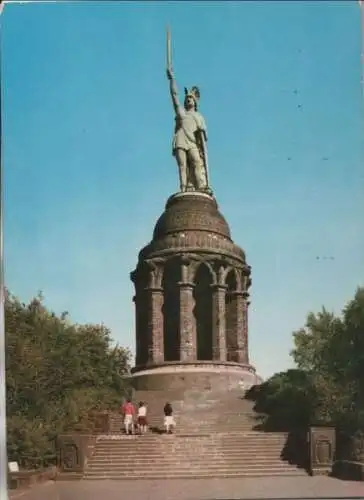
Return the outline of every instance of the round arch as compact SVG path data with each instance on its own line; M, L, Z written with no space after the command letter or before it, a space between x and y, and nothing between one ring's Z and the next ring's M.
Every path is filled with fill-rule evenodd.
M213 275L210 266L203 262L197 267L194 277L194 299L195 303L193 311L194 319L196 323L196 339L197 343L196 348L197 360L213 360L213 347L212 324L213 314L212 293Z

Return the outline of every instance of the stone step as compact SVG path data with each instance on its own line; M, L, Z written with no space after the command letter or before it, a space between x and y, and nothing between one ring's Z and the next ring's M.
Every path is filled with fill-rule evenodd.
M232 466L243 467L253 465L269 466L273 465L282 466L288 464L280 460L279 456L273 457L265 457L261 457L256 459L252 457L232 457L228 458L210 457L205 459L193 460L185 460L179 459L174 461L172 464L170 460L163 460L162 457L155 459L153 464L147 461L143 461L134 459L129 460L120 458L106 459L100 459L92 460L88 467L88 470L93 470L97 468L109 470L117 468L124 469L137 469L142 468L155 469L156 465L166 467L168 468L185 467L221 467L225 465Z
M256 461L233 460L229 461L220 459L213 459L215 460L207 461L185 462L179 461L174 464L162 461L157 461L153 464L143 463L133 461L127 462L99 462L90 464L87 469L88 471L97 469L109 471L114 469L127 470L142 470L146 469L154 471L159 468L162 469L191 468L198 467L196 468L236 467L241 468L253 466L269 467L274 466L280 467L289 466L289 464L282 462L278 459L274 460L270 459Z
M236 445L228 443L211 443L207 444L197 443L176 443L176 441L168 443L160 443L160 445L153 447L150 446L146 443L142 443L132 446L120 444L119 445L115 444L108 446L103 445L101 446L97 446L96 451L108 450L112 453L117 450L123 452L126 450L130 450L130 452L140 452L144 450L147 453L159 448L163 450L173 449L175 451L179 450L184 451L197 447L206 451L211 450L224 450L231 451L236 450L241 452L245 450L252 453L271 449L280 449L284 447L286 443L268 443L245 445L237 443Z
M252 431L254 426L250 425L238 424L194 424L182 423L175 419L176 424L176 428L182 429L188 431L198 431L202 432L203 430L211 432L221 433L226 432L247 432ZM152 422L148 421L148 425L149 429L156 428L164 429L164 422ZM112 430L119 430L124 432L125 428L124 423L123 425L111 427L109 432L112 433Z
M231 408L227 411L220 408L213 407L209 408L185 408L173 408L173 415L180 415L182 414L194 416L195 415L204 415L209 416L214 414L216 416L215 410L219 411L218 415L231 416L242 416L240 417L249 416L256 416L260 415L255 412L246 409L244 410L241 408ZM163 408L152 408L148 407L147 410L147 415L164 415ZM123 413L110 413L111 418L121 418Z
M253 431L256 424L240 423L209 423L187 422L182 422L176 419L175 418L176 425L178 428L190 430L197 429L208 429L212 431L221 432L230 432L239 431L246 432ZM149 428L157 427L158 428L164 428L164 421L154 421L148 420L147 424ZM124 422L123 424L110 426L110 429L125 430ZM137 424L136 420L134 423Z
M199 454L203 455L202 460L213 460L218 457L227 458L236 458L244 460L252 457L256 460L263 458L281 459L283 450L280 446L279 448L263 449L256 451L252 450L226 449L208 450L199 448L189 449L161 449L152 451L144 450L119 450L112 453L106 451L97 451L90 460L91 463L96 460L114 460L114 461L126 459L131 460L136 460L143 455L152 461L162 460L167 455L173 454L173 458L169 458L169 462L173 461L188 460L186 461L197 460L201 460L195 456Z
M192 435L191 433L189 436L177 433L171 434L154 434L152 438L148 438L147 435L129 435L121 434L110 440L105 440L101 439L97 441L97 445L101 444L114 446L117 444L127 446L131 443L134 443L133 446L146 445L156 445L159 443L174 443L180 445L186 444L203 443L215 446L222 443L227 444L238 445L242 447L269 444L284 444L287 442L287 438L277 439L272 438L246 439L238 439L234 440L214 437L201 438L201 434Z
M185 443L194 443L198 442L208 444L214 446L221 443L243 446L253 446L261 444L278 443L285 443L287 439L285 438L256 438L258 439L250 438L242 439L236 438L235 440L231 439L227 439L211 436L211 438L202 438L197 433L195 438L194 436L186 437L181 434L161 434L157 437L149 438L145 435L137 436L139 435L125 435L121 434L118 439L108 440L100 439L97 443L98 447L101 443L105 446L128 445L132 442L138 445L143 445L148 446L152 444L172 442L182 445Z
M183 421L190 422L223 423L227 422L232 423L254 423L260 420L254 417L248 418L247 416L225 417L227 418L216 417L212 417L193 415L192 416L184 414L182 415L178 415L174 414L174 418ZM148 421L164 421L164 415L157 415L150 414L146 416ZM121 418L110 419L110 422L116 425L117 424L125 422L122 416Z
M261 464L210 464L190 465L186 464L185 467L177 465L169 467L163 464L159 466L154 467L128 467L113 465L106 469L101 467L88 468L87 473L88 475L98 473L98 474L109 473L116 473L124 475L145 474L191 473L191 475L195 472L203 471L211 473L222 471L236 472L243 471L267 471L273 469L277 471L290 470L297 470L297 467L291 466L287 464L279 464L275 463L267 464Z
M209 418L196 416L178 415L174 415L174 419L183 422L197 424L243 424L248 425L257 424L261 423L261 419L242 417L237 416L233 418ZM147 415L148 422L164 422L164 416L158 415ZM124 423L124 418L110 420L110 425L119 425Z
M226 429L225 433L231 429L235 429L245 431L253 431L255 426L260 424L255 423L239 422L198 422L194 422L182 421L175 418L176 425L181 428L192 429L202 429L204 428L219 431L219 429ZM154 420L148 419L147 423L148 427L164 427L164 420ZM114 424L110 425L110 429L125 429L124 421L119 424ZM137 424L137 420L135 420L134 424Z
M241 425L227 425L215 424L205 425L183 424L176 419L176 428L184 431L185 432L194 431L214 433L231 432L247 432L251 431L253 426L240 424ZM164 423L160 422L156 422L154 423L149 421L148 424L149 429L157 428L160 429L164 429ZM112 433L115 431L124 432L125 426L123 425L111 427L109 432Z
M116 480L139 479L174 479L192 478L282 476L287 475L294 476L306 474L304 470L295 467L282 460L281 455L287 441L287 433L265 433L254 430L255 426L261 422L265 415L254 412L254 403L243 399L241 391L229 391L222 393L207 391L203 393L196 391L183 391L157 392L141 391L137 392L133 401L146 401L148 408L147 416L149 427L154 427L162 431L164 427L163 407L168 400L172 405L177 426L175 432L171 435L149 432L144 435L128 436L124 434L123 417L119 411L110 416L110 435L98 439L94 455L90 458L84 479L112 479Z
M197 435L195 437L191 436L187 438L182 435L174 434L162 434L158 436L158 440L143 438L144 436L139 437L120 435L119 438L112 441L107 441L101 440L97 442L97 446L110 447L133 447L148 447L161 445L165 446L178 446L183 447L188 446L192 446L196 444L215 447L218 446L232 446L251 449L257 446L274 445L285 445L287 441L286 439L272 439L242 440L237 439L236 441L212 438L213 439L203 439Z
M260 422L256 420L245 420L237 419L233 420L225 419L211 419L185 418L187 417L180 418L174 415L174 419L181 424L190 425L188 424L197 425L226 425L224 426L233 425L241 425L250 426L259 424ZM165 418L161 417L147 417L147 421L150 423L163 423ZM115 426L124 425L124 420L120 418L120 421L115 421L109 423Z
M106 468L97 466L88 468L87 472L88 474L96 472L100 474L104 472L119 472L122 474L151 473L156 474L164 472L189 472L191 473L203 470L207 472L217 472L222 469L232 472L242 470L242 471L247 470L271 469L282 470L289 468L290 466L286 464L281 464L278 462L267 463L261 462L256 464L252 463L242 464L244 463L225 463L203 464L179 464L174 465L158 464L158 466L152 467L148 467L142 466L138 467L133 465L126 468L127 465L111 464Z
M112 455L119 454L138 455L142 454L146 456L170 453L177 454L188 454L188 456L194 453L199 452L207 454L222 453L258 454L267 453L281 453L284 449L286 445L279 443L270 444L262 446L239 446L219 444L217 445L209 445L197 443L186 443L182 445L170 442L171 443L162 443L156 446L114 446L110 447L104 446L101 447L97 446L93 455L100 454L107 454Z
M187 433L191 431L197 432L196 431L208 433L217 433L240 432L249 432L254 430L254 425L234 424L226 424L228 425L220 424L194 424L182 423L175 419L176 424L176 428L182 430ZM148 425L149 429L164 429L164 422L150 422L149 420ZM123 425L111 427L109 433L113 433L114 429L120 432L125 432L125 426Z
M258 453L266 451L274 452L275 451L281 450L285 447L285 443L272 443L264 445L251 446L235 445L221 443L216 445L196 443L186 443L180 444L173 442L168 443L162 443L152 446L143 445L129 446L124 445L104 446L97 446L94 453L107 453L111 454L120 453L147 453L148 455L151 453L159 453L170 452L177 453L179 452L184 453L195 450L200 450L208 453L216 451L223 452L252 453Z
M102 452L98 452L90 459L89 463L93 463L96 461L122 461L124 460L144 462L144 458L141 459L142 453L145 456L145 462L151 461L153 462L162 460L168 462L191 461L198 461L202 460L206 461L213 460L220 458L228 460L230 459L249 460L251 458L257 461L263 459L277 459L281 460L282 454L282 448L277 449L263 450L254 453L254 452L234 450L225 450L221 449L208 451L199 449L191 450L159 450L151 452L145 452L140 451L132 453L120 451L112 453ZM198 452L202 455L197 457ZM173 457L171 458L172 453Z
M254 430L254 426L260 425L260 422L252 421L253 422L237 421L234 422L230 421L208 421L194 420L180 419L173 417L177 425L188 428L201 427L214 428L218 429L219 427L228 428L241 428L249 430ZM148 426L164 426L164 419L160 418L153 419L147 418ZM109 424L111 428L124 428L124 421L119 421L121 422ZM134 423L137 423L137 419L135 419Z
M198 433L208 435L220 435L224 434L241 435L247 435L251 434L255 432L260 435L268 435L271 433L257 432L250 428L247 428L235 426L229 426L226 428L223 426L184 426L178 425L178 421L177 423L176 430L182 430L185 435L194 434ZM149 426L147 435L153 435L153 428L158 427L162 428L165 426ZM120 431L115 434L126 433L123 426ZM109 431L107 435L113 436L115 433ZM201 429L209 429L209 432L202 432Z
M244 428L226 428L222 427L218 428L204 427L182 427L177 425L174 430L174 435L182 437L185 436L198 436L203 434L212 436L226 433L230 432L235 433L244 433L249 432L250 429ZM165 434L165 430L164 426L150 426L148 429L146 434L142 434L142 436L151 435L155 436L159 436ZM123 436L128 436L123 429L113 430L111 429L108 434ZM135 437L140 435L135 427Z
M184 454L187 452L202 451L207 454L216 453L233 453L249 455L250 454L273 453L282 452L284 446L278 445L263 447L256 447L208 446L193 445L184 447L174 446L162 446L150 448L150 447L115 447L111 448L103 447L97 447L93 456L97 454L114 456L118 454L139 455L142 453L147 457L151 455L157 455L165 453L179 453Z
M219 478L260 477L283 476L290 476L307 475L307 473L302 469L288 467L286 468L274 468L246 469L242 469L235 471L231 471L228 469L221 469L212 472L204 470L194 471L193 472L177 471L172 473L164 471L151 473L150 472L140 473L128 473L124 474L119 472L108 472L100 473L96 472L92 473L86 473L83 479L95 480L100 479L119 480L142 479L188 479Z
M212 420L193 418L180 418L174 415L174 419L181 425L193 425L191 426L200 425L214 425L212 426L220 425L227 426L232 425L252 427L261 423L260 421L254 420L249 421L240 419L234 420L222 419L224 420L216 419L210 419ZM152 418L147 416L147 420L149 424L164 424L164 418L160 417L156 417ZM113 426L117 427L120 426L124 426L124 420L120 418L120 421L114 422L110 422L109 426ZM135 422L137 419L135 417Z
M240 404L233 408L230 403L228 410L224 407L218 407L218 405L207 407L190 406L182 405L179 407L173 408L173 414L186 414L190 415L201 414L212 415L212 410L219 409L219 415L225 415L256 416L260 414L256 412L249 408L242 408ZM164 415L163 406L155 406L153 407L149 405L147 408L147 414L151 414ZM111 412L110 414L111 418L118 418L122 417L122 413L121 412Z
M186 448L171 448L163 447L154 450L137 448L139 449L126 449L120 448L110 452L107 449L97 450L93 456L112 457L119 457L126 456L130 458L137 456L144 455L149 458L155 457L157 458L169 453L173 453L173 458L177 460L180 457L191 457L195 453L202 453L207 456L214 456L218 455L231 456L253 456L257 458L261 456L281 456L284 448L280 446L256 449L230 448L225 447L213 448L192 447Z
M251 406L246 406L239 401L232 404L231 402L219 404L215 403L207 404L178 404L172 403L173 413L178 414L182 413L191 415L198 414L204 414L208 415L213 413L215 410L219 410L219 414L226 415L265 415L262 413L256 412ZM164 404L149 404L147 407L147 414L164 414ZM112 415L118 416L123 414L119 408L119 411L112 411Z
M196 447L202 448L207 451L217 449L245 451L253 452L261 450L282 448L285 446L285 442L271 443L249 444L238 443L234 444L228 443L198 443L200 442L180 443L168 438L170 443L165 442L151 447L151 446L146 443L136 443L130 446L122 443L109 445L98 445L96 449L99 450L118 450L122 451L129 450L132 452L138 450L138 452L145 450L145 452L150 452L159 447L164 450L172 449L175 450L180 450L184 451Z
M210 437L214 436L223 437L230 437L234 439L240 436L240 437L245 439L248 438L252 438L256 439L263 438L287 438L290 433L284 432L270 432L248 431L243 431L235 432L230 431L226 432L215 432L217 433L203 435L202 437ZM158 439L155 435L151 433L147 433L146 435L141 436L137 435L131 436L131 437L135 439L149 438ZM110 436L112 441L112 434L107 434L104 436ZM125 436L126 437L130 437L130 436Z
M252 452L248 450L213 450L209 451L205 450L203 455L198 457L192 455L187 455L184 450L176 450L173 454L173 460L184 460L188 461L195 460L203 460L214 459L217 457L221 457L225 458L234 457L245 459L249 459L251 457L257 460L263 457L272 458L280 457L282 450L280 449L274 449L262 450L259 452L252 454ZM154 458L168 461L171 462L172 458L165 455L164 450L154 451L147 454L142 457L137 453L129 453L125 454L125 452L121 450L110 453L106 451L97 451L95 455L92 456L91 462L98 460L124 460L122 459L131 460L147 461ZM170 450L165 450L167 452Z
M191 436L205 434L211 435L211 436L229 432L236 433L243 433L248 432L252 429L248 428L240 427L223 428L225 427L214 428L210 427L187 427L179 426L177 422L177 425L174 430L174 435L182 436L189 435ZM163 425L157 426L152 426L154 425L148 427L147 433L142 436L149 435L159 436L165 434L165 429ZM110 429L108 434L123 436L127 436L123 427L117 429ZM139 436L138 432L136 427L134 435Z

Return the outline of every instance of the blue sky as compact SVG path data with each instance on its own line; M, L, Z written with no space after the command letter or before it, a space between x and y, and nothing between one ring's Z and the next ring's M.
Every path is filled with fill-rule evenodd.
M171 152L173 116L165 73L165 27L168 22L172 28L175 74L180 88L198 84L201 90L201 110L206 119L209 132L210 179L221 210L229 222L234 240L245 249L253 278L250 312L250 357L264 378L291 365L292 331L302 326L309 310L317 311L323 305L337 313L363 281L364 242L363 219L363 105L360 86L360 17L357 2L239 2L122 3L86 2L72 3L6 5L1 17L5 191L5 227L6 281L10 289L25 301L42 289L49 307L58 312L67 310L76 322L105 322L119 343L134 348L133 290L128 273L136 266L138 250L151 239L153 226L168 196L178 190L178 173Z

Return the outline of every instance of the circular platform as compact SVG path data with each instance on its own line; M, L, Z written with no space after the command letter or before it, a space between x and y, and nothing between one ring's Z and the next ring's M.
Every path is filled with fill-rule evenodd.
M231 362L209 361L198 361L194 362L168 362L158 365L154 365L140 369L132 369L131 381L135 390L151 391L156 390L163 390L167 391L174 390L186 390L190 389L215 391L228 390L239 388L249 389L252 386L260 383L261 379L256 373L255 368L250 365L245 365Z

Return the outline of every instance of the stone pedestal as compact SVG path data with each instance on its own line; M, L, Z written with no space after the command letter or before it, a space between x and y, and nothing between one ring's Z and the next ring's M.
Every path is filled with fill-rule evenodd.
M248 289L250 285L250 268L247 264L244 251L232 241L229 226L219 210L215 198L205 193L188 192L176 194L169 198L164 212L156 223L152 241L140 251L137 267L131 276L135 286L137 364L133 371L137 386L147 388L148 384L160 386L172 385L217 386L244 384L247 388L257 381L254 368L249 365L248 344Z
M182 392L189 389L200 391L224 392L230 390L247 390L254 385L261 383L261 379L257 375L254 368L249 365L242 365L237 363L204 361L198 361L194 362L165 362L149 368L141 369L133 368L131 377L134 388L138 391L175 391Z
M311 427L309 431L310 459L310 469L311 475L330 475L331 473L334 461L336 445L336 432L335 428L329 427Z

